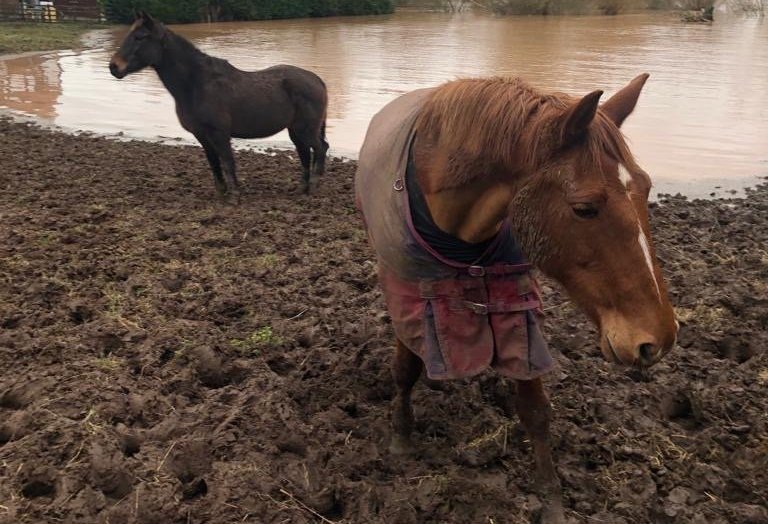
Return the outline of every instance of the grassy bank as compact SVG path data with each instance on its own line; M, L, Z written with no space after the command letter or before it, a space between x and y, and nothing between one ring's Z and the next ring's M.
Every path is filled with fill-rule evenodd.
M45 23L11 22L0 22L0 54L7 54L70 48L78 46L82 35L87 31L105 26L95 22Z

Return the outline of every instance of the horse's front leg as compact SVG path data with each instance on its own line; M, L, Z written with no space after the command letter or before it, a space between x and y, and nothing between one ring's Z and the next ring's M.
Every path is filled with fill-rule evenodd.
M398 339L392 364L392 373L396 389L396 393L392 403L392 437L390 445L390 452L401 455L414 451L410 438L413 429L414 421L411 399L411 392L421 373L423 365L419 357L414 354Z
M531 440L536 464L536 487L543 499L542 524L560 524L565 522L562 500L562 491L560 482L553 462L549 434L551 407L541 380L537 378L529 381L517 380L516 411Z
M236 174L236 169L234 155L231 145L229 133L225 132L217 131L210 134L207 138L218 156L227 186L228 194L232 202L236 204L240 204L240 189L238 180Z
M224 197L227 191L226 183L223 177L221 163L218 155L212 145L203 137L198 137L198 140L203 147L212 172L215 188L219 197Z

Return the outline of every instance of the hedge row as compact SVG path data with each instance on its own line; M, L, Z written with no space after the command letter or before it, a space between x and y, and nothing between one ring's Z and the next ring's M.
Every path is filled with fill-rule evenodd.
M253 20L356 15L391 13L394 9L393 0L101 0L108 20L120 23L131 23L136 12L144 10L165 23L183 23L224 20Z

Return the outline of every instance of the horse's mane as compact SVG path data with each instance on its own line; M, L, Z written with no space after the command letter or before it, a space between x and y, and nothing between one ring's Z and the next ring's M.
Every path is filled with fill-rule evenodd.
M451 153L451 159L457 166L444 182L453 186L465 183L487 171L480 166L502 165L508 168L537 169L550 160L560 146L560 136L556 127L564 113L579 100L563 93L542 93L519 78L494 77L456 80L440 85L428 98L421 110L415 126L416 134L430 138L436 146ZM631 172L639 170L619 128L599 110L586 135L580 143L595 162L605 152L625 166Z
M171 30L166 26L164 29L176 48L176 50L182 52L189 59L197 63L202 63L206 62L224 65L232 67L228 61L208 54L201 50L190 41L181 35Z

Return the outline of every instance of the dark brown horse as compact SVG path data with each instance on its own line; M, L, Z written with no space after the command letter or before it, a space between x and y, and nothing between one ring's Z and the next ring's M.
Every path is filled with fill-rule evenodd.
M230 138L263 138L273 135L286 128L302 162L304 191L308 193L310 186L310 171L313 165L315 175L323 175L328 144L325 139L325 123L327 108L327 90L322 80L312 72L289 65L280 65L254 72L241 71L224 60L207 55L148 15L142 13L135 21L119 49L113 56L109 65L112 75L119 79L148 66L154 67L164 85L175 99L177 115L182 126L196 137L204 149L213 174L216 189L221 196L229 192L234 201L239 199L239 188Z
M545 498L544 523L564 523L560 485L552 459L549 441L550 404L540 378L552 366L535 324L538 295L527 272L526 259L559 282L599 328L601 352L609 361L640 367L650 367L676 344L677 325L650 239L647 204L651 181L633 158L618 128L634 108L648 75L641 75L600 106L601 90L580 98L540 92L518 79L466 79L407 94L385 107L372 121L360 154L355 194L378 258L380 278L397 338L392 370L397 390L393 403L393 453L408 450L413 423L410 392L424 368L433 379L474 375L490 365L517 381L516 410L531 439L536 463L537 485ZM462 264L444 257L438 246L425 240L424 220L433 221L432 237L449 236L466 251L479 246L480 262ZM481 260L490 252L502 254L486 264ZM505 242L511 249L498 251Z

